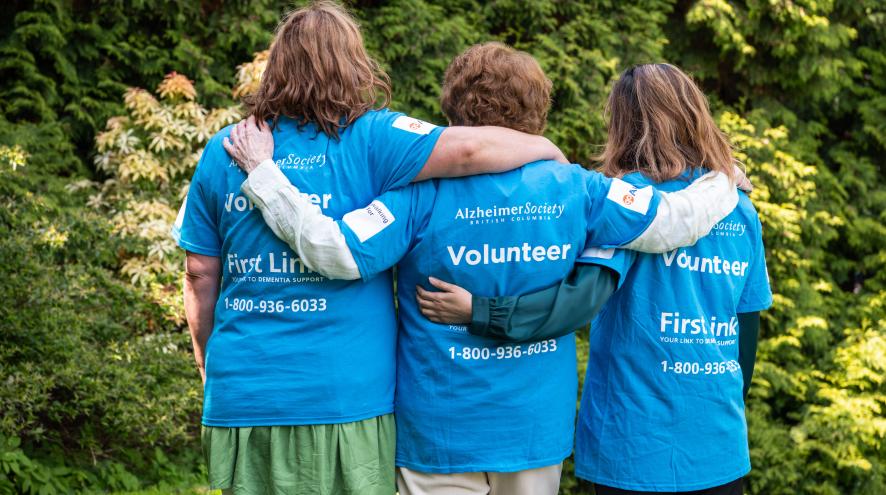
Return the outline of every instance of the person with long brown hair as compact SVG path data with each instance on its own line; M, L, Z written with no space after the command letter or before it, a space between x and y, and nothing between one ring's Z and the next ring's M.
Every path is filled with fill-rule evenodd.
M369 280L398 263L399 334L396 401L398 486L401 495L476 494L553 495L557 492L562 461L572 451L576 393L574 335L565 335L529 345L502 345L469 334L464 326L437 325L421 317L415 295L430 276L450 278L483 292L531 291L555 282L569 271L583 247L625 245L655 252L693 243L730 210L738 199L726 175L713 173L676 194L663 194L580 168L543 161L506 173L423 183L391 191L336 221L309 201L279 173L274 186L263 191L244 186L272 229L313 269L332 278ZM444 77L441 103L450 123L473 126L504 125L539 135L545 128L552 85L533 56L498 43L485 43L471 47L452 61ZM238 151L242 140L235 136L233 158L247 162L253 159Z
M388 495L394 492L394 397L396 324L390 272L365 283L332 281L311 269L278 239L240 188L247 177L226 152L229 138L256 128L255 121L273 134L278 146L268 149L268 164L250 163L247 187L262 190L277 173L303 190L306 198L324 211L339 217L389 190L423 179L508 170L539 158L565 161L561 152L544 137L502 128L443 128L388 110L390 87L389 78L367 54L357 22L338 4L318 1L289 14L278 26L258 92L246 102L250 121L218 132L205 147L173 233L187 253L184 300L196 361L204 381L203 440L211 487L235 493L339 494Z
M436 281L439 292L419 292L424 315L436 322L469 323L469 333L511 342L534 341L558 337L591 321L590 350L577 427L575 463L577 477L592 481L597 495L639 495L655 493L690 493L694 495L734 495L742 493L742 478L750 468L743 397L750 386L754 365L760 311L770 307L772 300L766 269L760 221L748 197L743 193L737 207L696 245L656 255L620 250L587 249L569 277L551 288L517 297L478 297L457 286ZM664 191L684 190L692 178L709 169L729 173L734 165L730 144L711 117L706 98L689 76L670 64L648 64L629 68L616 82L607 101L608 139L600 158L604 172L640 187L652 184Z

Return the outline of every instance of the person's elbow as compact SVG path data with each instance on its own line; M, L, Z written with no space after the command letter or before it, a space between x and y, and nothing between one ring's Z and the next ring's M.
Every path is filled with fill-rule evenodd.
M457 153L457 155L454 160L454 168L458 169L459 176L469 174L470 172L471 165L480 161L479 158L482 152L482 147L479 141L475 139L462 139L459 143Z
M210 273L204 272L185 270L185 280L189 285L194 286L202 285L208 282L217 280L218 276Z
M468 176L474 173L473 166L479 162L483 151L483 146L480 140L473 136L470 132L470 128L460 127L452 127L445 129L435 148L424 167L416 178L415 182L433 178L448 178Z
M185 266L185 282L191 285L217 284L221 274L221 268L220 259L216 257L201 255L188 251Z

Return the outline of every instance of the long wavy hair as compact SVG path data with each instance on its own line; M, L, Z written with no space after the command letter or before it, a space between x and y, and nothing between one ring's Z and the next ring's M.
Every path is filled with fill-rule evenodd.
M367 53L359 27L354 18L338 3L327 1L319 1L289 13L278 26L270 51L267 66L256 93L245 99L248 113L262 120L272 120L275 126L282 115L293 118L301 125L313 123L326 134L337 139L341 131L370 109L387 107L391 99L390 78Z
M646 64L635 66L623 72L611 91L605 110L608 121L608 138L604 149L597 159L602 162L601 172L610 176L620 176L639 171L658 183L679 177L687 170L693 172L700 168L721 172L733 178L735 162L727 136L717 127L711 115L707 99L692 79L678 68L669 64Z

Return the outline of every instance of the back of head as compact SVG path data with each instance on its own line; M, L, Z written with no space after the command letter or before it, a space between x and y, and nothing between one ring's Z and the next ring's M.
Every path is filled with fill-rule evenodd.
M360 29L351 15L335 2L319 1L289 13L278 27L270 51L267 67L257 92L246 100L249 113L262 120L272 119L276 123L280 116L286 116L297 120L300 124L313 123L327 135L338 137L338 132L378 104L383 107L390 102L390 85L388 77L366 51Z
M706 97L689 76L670 64L646 64L633 67L623 73L612 89L606 107L608 118L608 138L603 153L598 157L603 163L601 171L610 176L619 176L632 172L641 172L657 182L678 178L686 171L694 171L700 168L722 172L731 177L735 171L731 147L726 136L717 127L711 115Z
M488 125L506 127L532 134L541 134L545 128L547 115L550 105L551 82L546 76L536 60L530 55L497 42L491 42L472 46L453 60L446 70L441 98L442 109L452 125L469 126L483 126Z

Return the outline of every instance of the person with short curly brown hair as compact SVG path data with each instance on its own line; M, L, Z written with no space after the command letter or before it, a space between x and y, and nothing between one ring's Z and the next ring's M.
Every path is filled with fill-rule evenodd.
M534 57L525 52L519 51L499 42L491 42L472 46L453 60L446 71L441 96L441 106L451 125L468 126L480 126L493 125L507 127L531 134L542 134L546 126L548 113L551 103L552 84Z

